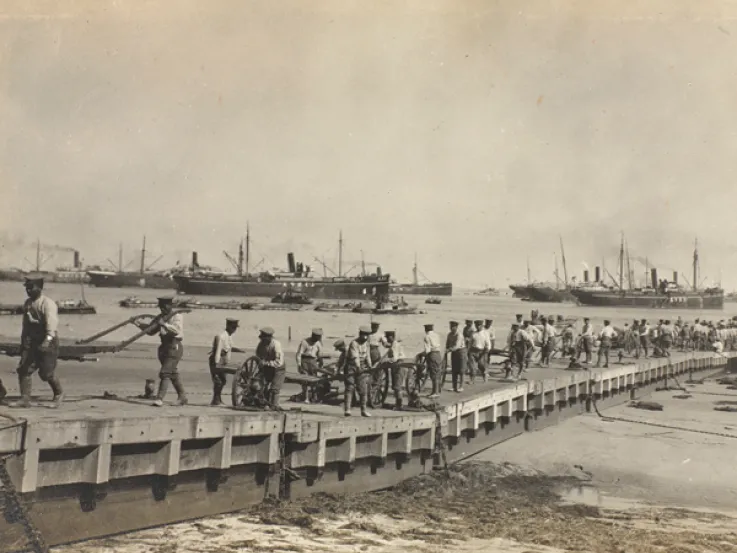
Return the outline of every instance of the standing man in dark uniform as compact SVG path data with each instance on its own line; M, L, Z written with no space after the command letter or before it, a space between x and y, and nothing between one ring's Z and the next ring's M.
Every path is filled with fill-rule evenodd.
M274 330L270 327L265 327L260 330L259 339L259 343L256 349L256 356L260 361L263 373L266 381L271 384L270 398L267 398L272 408L276 410L280 410L279 406L281 389L284 383L286 370L281 343L273 338Z
M30 277L25 279L25 287L28 299L24 302L21 341L21 358L17 369L21 398L15 405L19 407L30 407L30 402L32 387L32 374L37 370L42 381L47 382L51 388L55 407L60 406L64 396L61 384L55 373L59 351L58 328L58 309L56 303L42 293L44 284L43 278L37 277Z
M221 394L223 389L227 382L226 378L226 374L223 369L230 361L230 352L245 353L245 350L232 346L232 336L236 331L239 325L239 321L235 319L227 318L226 323L225 330L214 337L213 341L213 345L208 357L211 376L213 384L213 398L211 404L213 406L223 405Z
M446 355L450 354L451 375L453 390L455 392L463 392L464 369L467 365L467 352L466 343L463 335L459 328L459 323L456 321L450 321L449 328L450 330L446 339Z
M296 352L296 360L299 373L308 375L315 376L320 366L320 360L323 352L322 339L323 331L319 328L314 328L311 333L311 336L301 341ZM309 386L303 384L302 389L302 396L305 403L310 403L309 392Z
M157 395L153 406L163 406L163 400L167 393L170 380L178 396L177 405L186 405L188 402L185 391L178 372L178 364L183 356L183 316L180 312L172 315L173 307L173 298L167 297L159 297L158 302L161 313L154 321L158 321L158 325L149 331L149 335L159 334L161 343L158 349L158 359L161 365L159 376L160 381ZM135 325L142 329L147 328L151 323L139 322ZM166 322L162 320L168 318Z

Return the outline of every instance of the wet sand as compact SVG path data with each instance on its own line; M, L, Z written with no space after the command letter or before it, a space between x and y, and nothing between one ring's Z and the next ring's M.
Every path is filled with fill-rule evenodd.
M543 431L525 434L482 453L464 463L405 482L396 489L381 492L340 496L323 494L288 503L259 505L248 511L54 549L60 552L98 553L107 552L148 552L314 551L383 553L393 551L431 552L452 550L462 552L548 553L566 551L602 553L647 552L737 552L737 482L734 478L733 461L737 448L737 413L713 410L720 405L737 405L737 392L710 380L703 384L683 386L689 391L673 390L657 392L647 399L663 404L663 411L645 411L627 406L606 410L604 420L595 414L580 416Z

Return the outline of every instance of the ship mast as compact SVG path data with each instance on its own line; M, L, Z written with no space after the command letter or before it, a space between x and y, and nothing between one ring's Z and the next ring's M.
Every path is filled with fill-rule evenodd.
M244 251L243 238L239 242L238 256L237 265L237 273L240 277L243 275L244 261Z
M556 282L556 290L559 289L560 280L559 275L557 260L557 255L554 251L554 274Z
M141 255L140 270L140 274L143 275L145 271L145 265L146 243L146 238L144 234L143 239L143 241Z
M530 284L531 282L531 277L529 259L529 255L527 258L527 283Z
M251 223L247 222L246 236L245 245L245 274L249 274L250 251L250 224Z
M619 271L619 286L620 290L623 290L624 263L624 236L622 231L621 239L620 252L619 266L620 264Z
M36 258L36 271L40 273L41 263L40 242L40 239L37 239Z
M568 277L566 261L563 243L562 238L562 236L559 236L561 249L563 268L564 271L565 285L566 290L568 287Z
M338 273L338 277L342 277L343 245L343 241L342 230L340 230L339 237L339 248Z
M693 258L693 290L696 291L698 286L699 258L698 257L698 240L696 238L695 242Z
M627 262L628 289L632 290L633 286L633 276L630 263L630 257L627 243L625 243Z
M123 271L123 247L122 243L120 243L119 248L119 258L118 271L119 273Z
M418 285L418 270L417 255L415 252L413 271L413 283L415 286Z

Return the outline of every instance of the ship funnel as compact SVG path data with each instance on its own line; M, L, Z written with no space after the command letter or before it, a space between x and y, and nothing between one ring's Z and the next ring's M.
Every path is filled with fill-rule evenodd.
M382 271L380 266L377 266L376 273L378 278L382 276Z
M75 250L74 253L74 257L73 266L76 270L77 269L81 268L80 255L79 251Z
M658 278L657 269L652 267L651 272L651 282L652 288L657 289L658 289Z
M584 270L583 275L584 281L585 283L589 283L589 272L588 270Z
M678 284L678 273L679 272L675 271L673 273L673 282L674 284Z
M287 256L288 265L288 269L290 273L295 273L296 271L295 257L293 253L291 251Z
M598 266L596 266L595 269L595 282L601 282L601 268Z
M199 267L198 260L198 253L196 252L192 252L192 268L195 269Z

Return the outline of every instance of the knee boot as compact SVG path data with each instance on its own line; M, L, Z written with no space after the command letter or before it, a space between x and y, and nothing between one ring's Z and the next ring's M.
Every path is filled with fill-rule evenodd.
M351 390L346 390L344 394L344 412L345 416L350 416L351 410L353 391Z
M15 407L27 408L31 406L30 400L31 400L32 383L31 376L19 376L19 385L21 397L19 401L14 404Z
M178 405L187 405L188 402L184 388L179 375L175 374L171 379L173 387L177 393L178 397Z
M360 396L360 405L361 415L364 417L371 417L371 415L367 408L367 398L365 394Z
M57 408L63 401L64 395L61 383L59 379L55 374L47 381L53 393L53 402Z
M223 385L216 384L213 388L213 398L211 402L211 406L215 406L224 405L222 400L221 395L223 389Z
M270 401L271 405L275 410L279 410L280 408L279 402L280 404L279 392L271 390L270 394Z

